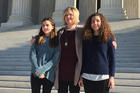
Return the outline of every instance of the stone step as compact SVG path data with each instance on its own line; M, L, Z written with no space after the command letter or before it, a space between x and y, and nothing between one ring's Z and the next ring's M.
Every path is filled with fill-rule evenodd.
M30 88L30 76L0 76L0 87L4 87L19 88ZM116 86L129 86L136 87L140 87L140 74L123 73L116 73L115 80Z
M115 76L115 78L120 79L136 79L136 80L140 79L140 73L116 73Z
M129 47L133 47L140 46L140 42L137 41L139 40L138 37L136 41L132 41L131 39L131 42L127 41L126 40L117 42L118 46L123 47L128 45L128 49ZM135 39L134 38L134 40L135 40ZM127 48L127 47L126 46L126 48Z
M136 87L128 86L114 86L116 87L109 92L112 93L139 93L140 89L140 87Z
M23 53L26 52L28 53L30 49L31 48L26 48L22 47L20 48L13 48L9 50L3 51L3 53L7 53L10 52L8 53L13 52L20 52L22 55L22 51Z
M20 56L22 57L3 57L1 58L0 56L0 61L6 61L10 59L12 61L22 60L25 61L29 61L29 56L24 57Z
M130 80L128 79L132 80L135 79L133 80L138 80L139 79L140 81L140 74L138 73L116 73L115 76L116 79L126 79ZM7 80L14 81L29 81L30 77L31 76L16 76L6 75L7 76L2 75L4 76L0 75L0 80L5 81L9 81Z
M24 71L26 70L22 71L0 71L0 75L5 75L10 76L8 75L17 76L29 76L30 75L30 71Z
M129 58L117 58L120 60L134 60L132 61L139 60L140 62L140 57L135 58L131 57L127 57Z
M25 54L13 54L15 55L10 54L6 54L0 55L0 59L2 60L3 59L9 59L7 58L12 59L22 59L20 58L25 59L29 59L29 53ZM17 51L16 50L16 52L17 52ZM20 52L19 51L19 53L20 53Z
M31 93L31 89L19 88L10 88L0 87L0 93Z
M31 89L21 88L6 88L0 87L0 93L31 93ZM52 89L51 93L57 93L57 90L53 89ZM85 93L81 91L80 93Z
M28 81L9 81L11 80L5 81L1 81L0 79L0 87L5 87L18 88L30 88L30 82ZM122 79L115 79L115 86L127 86L136 87L140 87L140 79L136 80L132 80Z
M30 65L22 66L18 66L14 65L16 66L12 66L6 65L8 66L0 66L0 70L3 71L30 71L31 70L31 66Z
M117 51L122 52L119 50L125 51L129 51L127 50L131 51L135 51L140 49L140 47L138 46L118 46L118 50L117 48L116 53ZM139 52L138 50L137 52Z
M125 58L119 58L117 59L116 57L116 62L122 62L120 63L129 62L127 63L132 62L136 63L134 62L139 63L140 63L139 57L138 59L136 58L137 59Z
M140 67L140 63L116 63L116 67L131 67L129 68L133 67L134 69L134 67L139 68Z
M31 64L31 62L27 61L26 62L20 61L7 61L3 62L0 62L0 66L10 66L8 65L13 66L30 66Z
M9 76L2 75L4 76L0 76L0 81L16 81L21 82L19 81L24 82L29 82L30 80L30 76L13 76L7 75Z
M129 52L129 48L128 50L117 50L116 53L121 53L119 54L123 53L121 54L126 53L126 54L130 53L134 54L137 55L135 54L140 54L140 53L139 49L136 49L132 51L130 50ZM132 49L132 48L131 47L131 49Z
M15 88L30 88L30 82L24 82L26 81L23 82L19 81L21 82L17 81L0 81L0 87L4 87Z
M119 46L125 45L126 46L126 44L129 44L128 46L135 46L140 44L140 42L138 41L139 40L139 36L134 38L121 39L121 38L120 39L118 37L119 41L117 40L117 43ZM133 44L136 44L136 45L133 45ZM131 40L131 42L129 42ZM121 43L122 45L120 45ZM129 39L131 39L129 40ZM135 42L134 42L135 41ZM132 44L132 45L131 44Z
M110 90L110 93L139 93L140 89L139 87L135 87L121 86L115 86L115 88ZM31 93L31 89L21 88L6 88L0 87L0 93ZM52 89L51 93L57 93L57 90L56 89ZM82 89L81 88L80 93L84 93L84 90Z
M120 54L122 55L116 54L116 58L118 59L119 58L139 58L140 56L140 55L129 54L125 55L127 54Z
M116 67L116 72L119 73L140 73L140 68L135 68L123 67L118 67L117 69Z
M27 52L24 51L20 52L12 51L14 52L4 51L0 51L0 56L8 55L6 56L13 55L13 56L20 55L29 55L29 51Z
M118 80L117 78L115 81L116 84L114 85L119 86L127 86L136 87L140 87L140 79L136 80L132 80L120 79Z
M20 61L18 62L22 61L26 61L29 62L29 57L24 58L24 57L19 58L15 57L16 58L13 57L11 58L0 58L0 62L5 61L3 62L12 61Z

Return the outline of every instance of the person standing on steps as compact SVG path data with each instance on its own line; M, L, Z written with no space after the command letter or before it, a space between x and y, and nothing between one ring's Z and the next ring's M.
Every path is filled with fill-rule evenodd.
M64 11L63 17L63 21L65 26L58 30L59 42L60 42L61 54L59 63L57 67L56 82L55 84L58 89L58 93L68 93L68 90L71 93L79 93L80 89L79 85L78 84L79 79L80 75L80 73L82 65L82 28L78 26L79 18L79 12L77 8L73 7L67 7Z
M42 21L42 26L41 26L39 34L36 36L35 37L36 40L33 42L32 43L31 49L30 52L30 56L29 56L31 63L31 85L32 93L40 93L41 86L42 84L43 88L42 93L51 93L51 90L54 84L55 76L55 69L56 65L58 62L60 52L59 48L59 44L56 29L55 24L52 18L44 18Z
M112 44L112 43L115 38L114 34L112 32L106 19L102 14L98 13L94 13L89 16L84 27L83 40L83 62L80 81L79 82L79 86L82 86L83 84L85 91L85 93L109 93L109 90L113 88L114 88L115 84L114 78L115 74L115 49Z

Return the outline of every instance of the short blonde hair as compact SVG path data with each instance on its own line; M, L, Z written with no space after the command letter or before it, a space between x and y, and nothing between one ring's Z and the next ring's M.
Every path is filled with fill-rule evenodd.
M63 17L63 21L66 26L67 24L65 21L66 12L69 10L71 10L73 12L74 16L74 24L77 25L79 21L79 10L75 7L68 7L64 10Z

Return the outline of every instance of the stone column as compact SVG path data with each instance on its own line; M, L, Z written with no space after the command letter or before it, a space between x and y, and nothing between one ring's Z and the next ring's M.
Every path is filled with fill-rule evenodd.
M105 16L106 16L107 19L111 21L116 20L118 20L127 19L126 12L126 11L123 6L124 4L123 5L123 0L101 0L101 9L100 7L99 12L103 14Z
M62 19L63 17L63 12L68 6L72 6L76 7L76 0L56 0L55 3L55 10L53 14L53 18L55 21L56 25L62 25L63 23Z
M33 1L29 0L12 0L12 6L11 13L9 19L7 23L3 23L2 26L3 27L15 27L20 26L31 25L32 24L31 19L31 2Z
M40 0L39 14L39 22L41 22L41 20L45 17L52 17L52 15L55 9L55 0Z
M93 13L97 12L97 0L79 0L79 4L80 18L80 23L85 23L85 22L89 16L90 15Z
M140 0L138 0L138 18L140 18Z
M6 22L7 20L7 16L8 10L7 6L8 8L8 0L0 0L0 25L2 22Z

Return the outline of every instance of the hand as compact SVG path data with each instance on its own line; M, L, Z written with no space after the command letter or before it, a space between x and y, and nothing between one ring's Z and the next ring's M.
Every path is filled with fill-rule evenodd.
M35 75L38 76L38 72L35 72Z
M114 77L110 77L109 80L109 84L108 85L109 89L113 89L115 86L115 84Z
M38 78L42 79L45 78L45 75L43 74Z
M117 42L115 41L113 41L112 44L115 49L117 49Z
M83 87L84 85L83 84L83 80L81 76L80 79L78 83L79 87Z
M35 39L32 35L32 39L30 41L30 45L32 45L35 41Z

